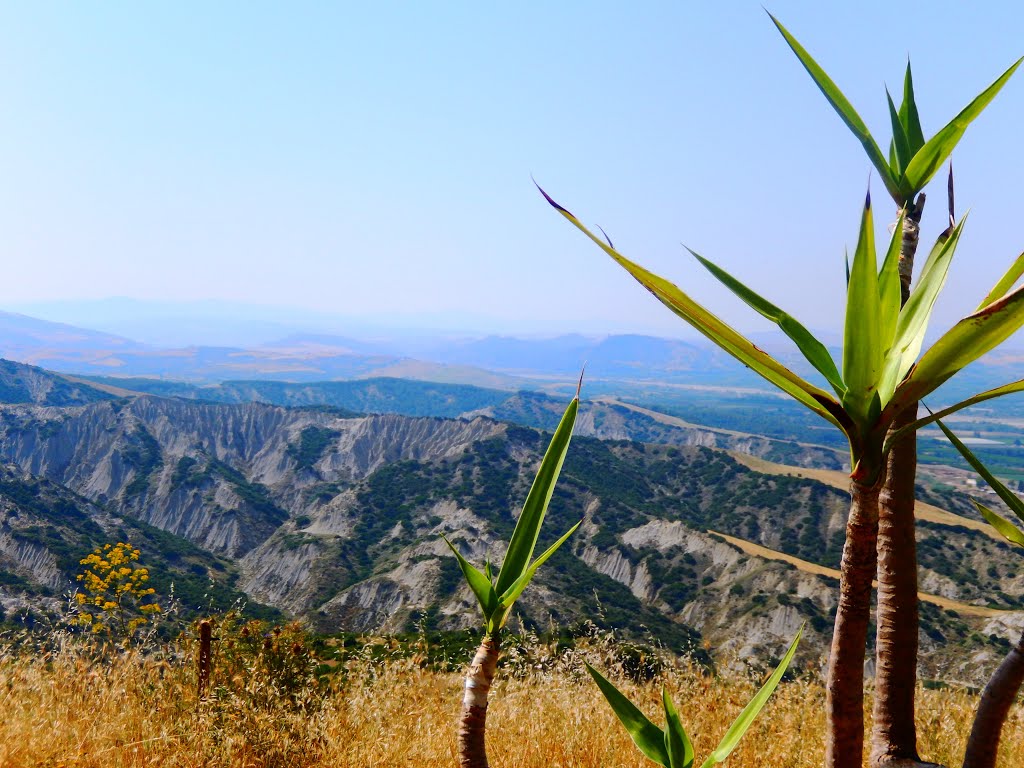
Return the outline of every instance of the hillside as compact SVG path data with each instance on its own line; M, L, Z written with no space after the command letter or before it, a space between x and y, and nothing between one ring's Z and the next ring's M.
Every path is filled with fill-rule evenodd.
M453 418L469 411L490 407L506 401L511 396L507 390L388 377L378 377L348 381L331 381L300 383L276 381L253 381L235 380L209 384L198 384L164 379L99 377L89 377L90 381L103 385L120 387L139 393L223 403L259 402L288 407L325 405L365 413L397 413L410 416L434 416Z
M59 375L37 367L0 359L0 403L13 404L33 404L49 406L67 406L82 405L112 399L112 395L101 387Z
M320 631L398 631L420 623L449 630L474 624L473 605L440 535L444 533L475 561L500 560L499 542L507 538L546 439L539 431L478 416L468 419L355 414L331 408L286 408L257 403L220 404L145 396L66 408L19 405L0 406L0 458L26 483L42 483L80 500L104 536L114 532L107 519L164 535L151 545L165 564L180 546L196 554L186 567L206 574L219 563L238 579L231 583L255 600L308 620ZM811 573L743 543L833 569L839 561L846 493L814 479L754 471L720 449L580 437L575 438L551 509L546 538L584 519L569 549L558 554L523 602L519 620L532 627L571 626L593 617L641 636L649 632L675 649L699 647L703 637L725 652L768 653L808 620L807 659L819 659L830 632L835 589L829 573ZM930 675L972 680L999 650L1011 625L1019 623L1024 583L1018 554L952 515L920 524L922 590L949 602L923 605L924 666ZM0 593L4 605L17 605L21 594L58 594L71 583L75 554L91 547L101 532L58 526L35 537ZM24 524L8 519L2 529L25 546ZM0 487L0 498L18 508L19 496ZM42 520L40 511L25 508L18 520ZM45 561L52 567L29 569L24 563ZM76 548L60 561L60 546Z

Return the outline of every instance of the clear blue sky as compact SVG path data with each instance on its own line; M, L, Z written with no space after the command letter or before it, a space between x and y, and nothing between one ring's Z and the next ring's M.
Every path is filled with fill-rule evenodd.
M0 240L4 263L0 307L29 301L124 296L165 300L220 299L352 314L475 317L511 331L681 332L678 323L545 204L531 185L530 174L584 221L601 224L625 253L672 278L746 329L764 327L709 280L679 246L682 241L728 268L814 327L839 328L843 295L843 249L852 243L870 168L861 150L824 101L757 3L246 3L7 3L0 11ZM768 5L831 73L881 141L889 136L883 85L899 92L906 55L912 56L924 130L930 136L1024 51L1024 13L1016 3L928 2L912 18L891 16L892 2L838 4L780 1ZM954 158L959 207L974 209L939 313L946 324L970 309L1024 245L1024 142L1024 74L1019 74L969 131ZM944 224L943 182L933 186L924 224L929 242ZM881 226L894 217L879 181L872 180Z

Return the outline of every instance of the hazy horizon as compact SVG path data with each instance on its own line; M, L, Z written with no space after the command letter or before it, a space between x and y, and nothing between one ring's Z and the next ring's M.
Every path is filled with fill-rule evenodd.
M5 271L0 309L128 296L144 302L210 302L274 307L279 315L324 313L491 333L641 333L672 338L695 337L545 204L530 177L588 223L601 223L624 253L676 281L741 330L769 328L710 278L681 248L682 241L740 277L811 327L836 332L842 325L844 249L852 246L866 186L873 187L880 242L895 215L860 148L825 102L756 2L688 6L660 1L637 8L608 4L529 4L502 8L456 3L439 8L388 3L357 6L219 4L215 6L10 6L0 10L0 91L7 107L0 117ZM1019 35L1024 9L1009 3L976 9L944 1L916 19L912 37L885 21L892 4L874 2L845 7L781 0L770 7L831 73L878 137L889 136L884 85L898 93L909 52L925 131L931 135L1024 52ZM1024 111L1019 73L968 131L955 154L958 209L973 211L933 327L947 327L974 307L1024 245L1024 231L1015 231L1021 156L1017 129ZM930 186L922 239L929 244L945 224L944 177Z
M125 297L109 297L103 300L30 302L8 305L0 309L38 319L119 336L144 344L156 346L255 346L277 342L293 335L346 337L365 342L411 339L479 339L493 337L524 339L551 339L576 335L593 339L627 335L634 335L711 345L706 338L682 322L674 328L610 332L599 327L510 327L495 320L478 315L447 313L395 316L349 316L294 307L208 300L186 301L147 301ZM785 342L784 336L774 327L742 329L752 338L775 338ZM840 345L840 333L830 329L811 329L827 344Z

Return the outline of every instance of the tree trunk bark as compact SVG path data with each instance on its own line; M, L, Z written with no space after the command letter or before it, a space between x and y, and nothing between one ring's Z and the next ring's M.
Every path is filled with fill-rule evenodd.
M995 768L1002 727L1024 681L1024 635L1016 645L992 675L982 694L966 750L963 768Z
M900 212L904 214L901 245L899 257L899 272L901 284L901 306L906 303L910 295L913 267L919 240L920 223L926 198L925 194L921 193L913 204Z
M894 445L887 459L885 478L880 495L877 550L876 669L870 765L876 768L898 760L918 761L915 713L919 618L915 526L916 434L910 431ZM897 429L916 420L917 407L914 403L896 419L892 429Z
M458 730L458 751L460 768L488 768L485 744L486 718L489 691L496 673L496 666L499 655L499 640L487 634L481 643L465 678L463 703Z
M881 479L869 486L856 482L851 483L851 504L841 565L840 593L826 681L826 713L827 719L826 768L861 768L864 736L864 692L863 683L867 633L869 624L872 581L875 576L879 494Z

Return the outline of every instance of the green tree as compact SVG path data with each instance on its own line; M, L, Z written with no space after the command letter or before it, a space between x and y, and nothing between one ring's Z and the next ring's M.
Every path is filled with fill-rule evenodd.
M863 666L868 628L872 582L875 575L880 496L886 475L885 460L891 448L923 421L906 422L905 411L967 365L994 348L1024 324L1024 290L1008 292L1020 271L1015 263L972 314L959 322L921 355L924 338L934 303L943 285L963 227L963 221L940 236L923 267L917 291L902 304L899 261L904 214L900 219L879 271L875 249L871 202L866 198L854 260L849 270L842 367L841 372L823 344L791 316L694 251L690 253L749 306L778 325L834 390L834 395L804 380L755 345L670 282L654 274L619 253L610 242L595 235L541 189L547 201L675 313L724 350L846 434L851 452L851 504L841 566L840 592L826 683L828 727L826 737L826 765L860 768L863 745ZM976 395L950 408L946 413L1024 387L1024 381Z
M878 582L875 692L870 764L880 766L893 761L918 761L915 704L918 639L917 573L914 522L916 462L916 431L908 430L888 454L880 500L876 549ZM775 17L770 18L833 108L861 144L896 206L902 235L899 257L901 304L910 299L912 274L925 198L922 190L942 166L968 127L995 96L1021 64L1019 59L929 140L925 141L914 93L910 61L905 71L902 101L898 110L887 91L892 134L887 158L852 105L827 74ZM918 404L911 401L892 423L895 431L917 420ZM953 228L953 184L951 171L948 188L950 224ZM1011 283L1019 277L1023 261L1008 273Z

